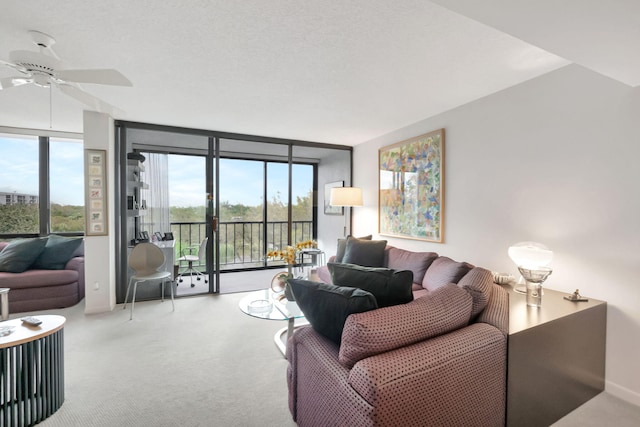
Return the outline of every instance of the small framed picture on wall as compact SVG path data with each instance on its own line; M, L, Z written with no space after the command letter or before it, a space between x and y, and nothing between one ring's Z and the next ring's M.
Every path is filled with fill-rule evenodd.
M106 150L85 149L85 234L88 236L100 236L109 234L107 225L108 213L106 176L107 168Z
M344 181L336 181L334 182L330 182L325 184L324 193L324 213L327 215L344 215L344 207L340 206L330 206L331 188L342 187L344 186Z

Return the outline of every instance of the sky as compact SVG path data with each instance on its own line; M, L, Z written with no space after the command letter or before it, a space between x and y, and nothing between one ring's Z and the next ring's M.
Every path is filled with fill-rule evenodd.
M232 204L243 204L249 206L260 205L263 201L263 162L255 161L228 159L220 159L220 202L228 202ZM205 157L200 157L181 155L169 155L170 205L180 207L203 205L206 197L205 182ZM286 202L286 197L288 177L288 165L272 163L269 168L269 199L274 195L275 191L280 190L282 199ZM306 196L313 186L312 166L306 166L294 165L293 200L298 196Z
M38 195L38 166L39 162L37 137L19 137L0 135L0 192L14 192ZM51 190L51 203L79 205L84 205L83 152L83 146L82 141L57 139L52 139L50 180Z
M13 192L31 194L38 194L38 137L0 135L0 192ZM58 140L51 138L51 202L59 204L84 205L83 152L83 144L77 140ZM241 160L220 159L220 201L251 206L262 204L263 169L262 162ZM205 185L205 158L195 156L169 155L170 205L180 207L203 206L206 200ZM286 202L287 180L288 168L286 164L271 164L269 170L269 199L274 195L270 192L280 190L282 199ZM311 166L294 165L293 198L306 196L312 187Z

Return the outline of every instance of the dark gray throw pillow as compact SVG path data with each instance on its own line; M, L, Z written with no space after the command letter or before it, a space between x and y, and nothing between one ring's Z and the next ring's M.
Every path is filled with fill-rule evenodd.
M11 241L0 253L0 271L14 273L21 273L27 270L43 250L47 242L47 238L27 238L25 239L16 239Z
M378 308L376 298L370 293L358 288L340 287L328 284L298 279L289 279L288 282L294 295L297 304L315 331L339 345L341 341L342 331L347 317L353 313L360 313Z
M41 269L60 270L64 269L67 263L82 243L82 238L73 238L55 235L50 235L44 249L35 261L32 266L33 269Z
M345 263L354 264L369 267L383 267L385 252L385 248L387 244L387 240L364 240L348 237L346 245L345 254L341 262Z
M474 266L465 262L457 262L445 256L440 256L431 263L424 276L422 284L425 289L432 291L449 283L458 283L462 277L470 271Z
M413 298L412 288L413 274L410 270L396 270L385 268L380 268L366 267L350 264L328 263L327 265L332 277L332 282L337 286L356 287L367 291L373 294L377 301L379 307L386 307L411 302Z
M347 240L349 237L354 238L351 236L347 236L347 238L342 239L338 239L337 250L335 260L335 262L339 262L337 263L343 262L343 260L346 248ZM372 235L368 235L366 236L359 237L356 239L365 240L370 240L372 239Z

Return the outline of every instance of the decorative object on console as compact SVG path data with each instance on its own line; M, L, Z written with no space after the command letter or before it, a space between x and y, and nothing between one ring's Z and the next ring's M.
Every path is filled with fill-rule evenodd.
M518 268L522 267L529 270L535 270L541 267L549 267L553 258L553 252L544 245L540 243L528 241L516 243L508 248L508 255ZM515 291L521 293L526 293L526 287L522 275L514 288Z
M443 243L444 197L444 128L379 149L379 234L391 236Z
M336 207L354 207L363 206L363 202L362 189L355 187L337 187L331 188L330 195L330 205ZM343 235L347 236L347 216L345 215L344 231Z
M574 293L568 296L564 296L564 299L575 302L588 302L589 300L588 298L584 297L579 293L579 289L576 289Z
M540 267L536 269L529 269L522 267L517 267L526 282L526 300L527 306L536 307L540 308L542 300L542 284L553 271L547 267Z
M493 275L494 283L501 285L507 285L511 284L515 281L515 277L507 273L494 272L492 273Z

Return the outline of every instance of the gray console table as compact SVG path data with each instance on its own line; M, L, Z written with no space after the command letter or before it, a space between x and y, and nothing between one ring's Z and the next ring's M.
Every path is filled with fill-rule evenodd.
M526 296L509 289L510 303L507 390L507 426L529 427L548 426L604 390L606 329L606 302L589 298L589 302L572 302L564 299L565 293L544 289L541 308L535 308L526 306Z

